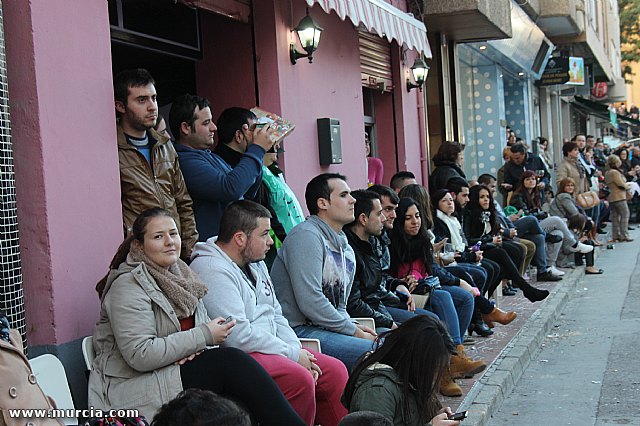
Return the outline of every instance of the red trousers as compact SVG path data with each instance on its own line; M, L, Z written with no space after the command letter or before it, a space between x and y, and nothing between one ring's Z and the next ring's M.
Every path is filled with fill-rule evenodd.
M324 426L336 426L348 412L341 403L340 399L348 378L348 373L344 364L338 359L309 350L317 359L317 364L322 371L316 385L310 372L299 364L281 355L270 355L259 353L253 353L249 354L261 365L274 380L292 407L308 425L320 424Z

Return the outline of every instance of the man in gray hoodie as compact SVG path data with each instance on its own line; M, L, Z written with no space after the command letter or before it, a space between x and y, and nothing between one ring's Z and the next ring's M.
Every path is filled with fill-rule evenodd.
M205 283L209 291L203 299L204 304L209 315L216 313L223 317L231 316L236 322L233 332L225 342L225 346L235 347L248 353L265 369L278 385L293 408L307 424L336 425L347 412L339 400L349 375L342 362L325 354L303 349L296 335L282 314L281 307L276 297L267 268L263 260L273 242L269 234L271 214L264 206L248 200L241 200L229 204L222 214L219 236L210 238L204 243L198 243L192 255L191 267Z
M282 310L298 337L319 339L324 353L342 360L350 370L363 353L372 349L372 342L376 337L375 331L354 322L345 310L355 273L355 256L342 229L344 225L354 222L354 200L343 175L332 173L317 175L308 183L305 192L305 201L311 216L304 222L294 227L287 237L274 262L271 273L276 293L282 305Z

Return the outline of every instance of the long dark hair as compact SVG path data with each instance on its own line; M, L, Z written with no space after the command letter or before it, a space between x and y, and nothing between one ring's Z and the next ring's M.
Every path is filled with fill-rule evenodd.
M450 355L455 352L455 346L449 334L441 321L426 315L416 315L395 329L381 334L378 338L375 351L363 355L354 368L346 385L343 400L344 405L349 408L361 373L374 363L379 363L390 365L400 380L404 403L402 407L404 419L409 415L409 401L413 395L417 401L421 423L426 423L439 413L440 405L436 394L442 374L449 364Z
M530 170L525 170L518 181L515 191L515 193L522 195L529 209L533 210L536 209L540 209L542 204L541 203L540 192L535 186L530 192L524 185L525 179L532 177L536 177L536 173Z
M136 240L143 244L146 227L151 220L156 217L168 217L173 218L170 212L161 208L152 208L142 212L136 219L133 224L131 234L127 236L118 248L109 266L109 270L116 269L124 262L125 262L130 249L131 243ZM97 284L95 288L98 293L101 299L107 282L108 272Z
M500 228L494 201L491 192L487 186L479 183L471 188L469 194L469 202L466 207L466 214L473 218L480 219L483 210L479 203L480 191L485 190L489 195L489 207L488 211L490 212L489 221L491 228L491 233L496 234Z
M424 222L425 228L430 229L433 227L432 207L430 197L428 192L424 186L417 184L411 184L402 188L398 194L400 198L411 198L418 202L419 209L424 215L421 214L422 221Z
M413 261L417 259L421 259L429 275L432 275L433 249L425 222L424 218L425 216L418 202L411 198L401 198L396 211L397 216L394 221L391 236L392 243L390 247L391 263L390 267L393 275L397 275L398 269L401 264ZM415 237L411 237L406 234L404 230L405 217L410 206L415 206L418 210L421 219L421 225L418 233ZM416 240L419 244L411 243ZM415 248L417 244L420 248Z

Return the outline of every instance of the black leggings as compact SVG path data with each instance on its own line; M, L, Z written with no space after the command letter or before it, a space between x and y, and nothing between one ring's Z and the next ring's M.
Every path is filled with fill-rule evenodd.
M481 266L484 268L487 273L487 281L484 287L481 291L483 295L488 295L492 294L501 282L504 277L502 270L499 264L494 261L484 257L481 262Z
M500 247L495 247L484 251L483 256L497 263L500 267L505 278L512 280L517 285L526 282L520 274L518 269L506 251ZM489 288L489 294L495 290L495 288Z
M305 425L303 421L292 408L276 384L264 369L251 357L242 351L235 348L219 348L206 351L180 367L181 378L184 389L193 388L208 390L236 399L246 406L251 413L261 425Z

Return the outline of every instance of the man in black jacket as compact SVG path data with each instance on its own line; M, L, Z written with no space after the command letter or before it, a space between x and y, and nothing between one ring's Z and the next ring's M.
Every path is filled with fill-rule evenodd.
M412 298L407 287L403 284L396 285L393 293L383 285L383 272L380 260L381 256L375 243L375 238L381 236L387 219L384 214L380 195L372 191L358 190L350 193L356 200L354 211L355 221L344 228L350 245L354 249L356 260L356 273L347 303L347 311L351 317L369 317L375 320L376 328L386 328L393 329L397 328L396 322L402 322L417 314L435 315L423 309L415 309L415 305L411 302Z
M515 190L524 171L529 170L536 172L540 178L538 188L542 191L550 182L550 176L549 172L542 161L539 156L527 152L525 145L517 143L510 148L511 152L510 161L505 164L504 175L504 183L512 186L511 190Z

